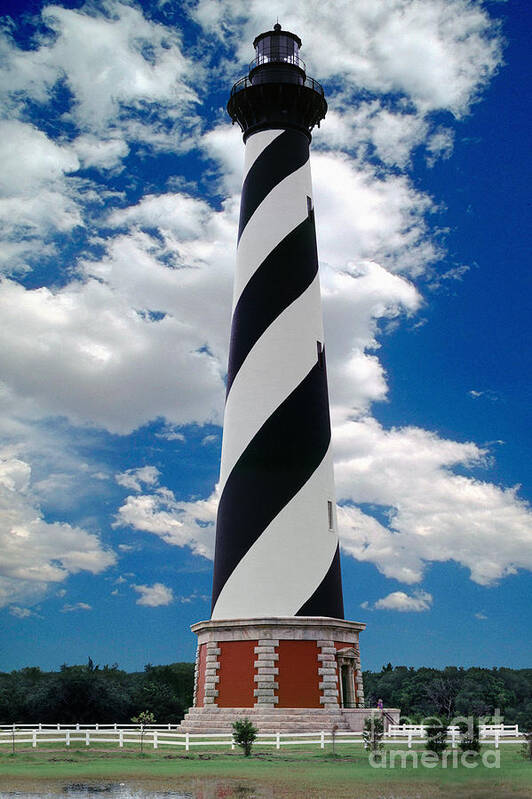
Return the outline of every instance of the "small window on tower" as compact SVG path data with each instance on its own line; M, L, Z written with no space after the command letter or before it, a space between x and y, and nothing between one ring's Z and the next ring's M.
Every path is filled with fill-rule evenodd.
M334 522L333 509L333 505L332 501L329 500L327 503L328 517L328 527L330 531L334 531Z
M324 350L324 348L321 342L317 341L317 348L318 364L319 368L323 369L325 364L324 355L325 355Z

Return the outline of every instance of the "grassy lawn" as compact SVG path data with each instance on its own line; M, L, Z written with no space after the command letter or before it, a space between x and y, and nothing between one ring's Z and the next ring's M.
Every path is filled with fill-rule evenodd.
M150 749L142 756L137 749L125 748L119 753L114 749L68 749L59 745L55 748L21 751L13 755L4 750L0 755L0 791L22 790L36 792L71 783L125 782L163 790L193 790L198 781L222 781L228 786L226 796L262 796L319 799L390 797L397 799L424 799L428 797L470 799L504 799L508 797L532 797L532 763L521 758L519 746L500 747L500 768L449 766L444 768L439 764L434 768L413 767L411 758L403 769L399 758L395 768L372 768L361 745L344 745L334 757L329 748L323 751L316 747L285 747L279 752L270 747L255 747L252 758L246 758L238 751L206 747L204 751L186 753L173 747L163 747L156 751ZM233 793L230 787L239 784L241 793ZM269 793L262 793L267 786Z

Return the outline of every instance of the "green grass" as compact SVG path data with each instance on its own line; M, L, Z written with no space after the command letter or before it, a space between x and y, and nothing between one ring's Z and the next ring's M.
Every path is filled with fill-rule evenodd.
M531 797L532 763L522 759L519 746L500 747L501 768L486 768L481 765L470 770L461 765L457 768L413 768L411 760L406 768L372 768L361 745L346 745L338 748L334 757L329 747L324 751L316 747L283 747L280 752L271 747L255 747L252 758L245 758L238 750L234 752L217 747L188 753L174 747L164 747L156 751L148 749L142 757L137 749L125 748L119 753L114 749L85 749L79 746L71 749L58 745L44 750L25 750L12 755L5 752L0 753L0 789L14 789L23 782L37 788L44 782L132 782L152 783L164 788L190 785L199 779L234 781L251 786L259 784L272 786L273 796L331 799L356 796L360 798L387 795L426 797L473 799L516 797Z

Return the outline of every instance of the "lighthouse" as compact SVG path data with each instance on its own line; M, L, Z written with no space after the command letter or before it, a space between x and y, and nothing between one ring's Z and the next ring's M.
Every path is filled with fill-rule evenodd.
M184 722L185 729L202 731L226 729L239 713L251 717L261 730L323 729L329 724L348 729L361 729L364 703L358 636L366 625L344 619L331 442L325 344L323 331L309 150L312 129L324 119L328 108L321 85L309 76L299 54L302 40L277 24L254 40L255 56L248 73L232 87L227 109L232 121L240 126L246 148L237 247L219 491L211 618L191 626L198 637L194 705Z

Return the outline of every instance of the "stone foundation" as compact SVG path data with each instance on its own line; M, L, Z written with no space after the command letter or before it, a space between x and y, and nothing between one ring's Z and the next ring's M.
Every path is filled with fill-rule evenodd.
M180 725L179 731L195 734L216 733L232 733L232 723L239 718L249 718L261 733L286 733L330 731L335 727L339 732L362 732L365 717L381 713L376 709L363 708L347 709L337 708L331 709L276 708L269 710L262 707L244 708L218 708L212 705L202 708L191 708ZM400 711L396 708L386 708L383 710L386 729L389 721L388 715L395 723L399 723Z

